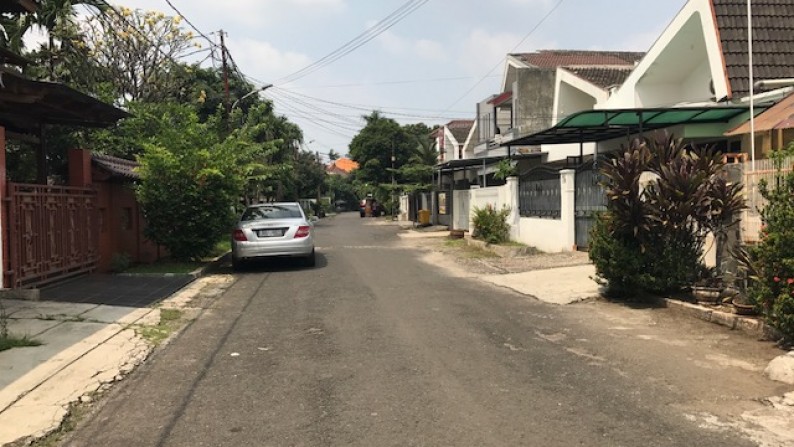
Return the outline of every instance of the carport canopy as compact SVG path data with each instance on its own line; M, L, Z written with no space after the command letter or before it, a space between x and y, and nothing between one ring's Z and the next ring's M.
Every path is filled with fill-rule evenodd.
M511 146L551 144L563 144L605 141L679 125L700 124L727 123L739 116L749 112L749 105L730 105L729 106L697 107L608 109L582 111L569 116L553 127L536 133L514 139L506 143ZM768 108L769 104L755 105L755 115L759 114Z

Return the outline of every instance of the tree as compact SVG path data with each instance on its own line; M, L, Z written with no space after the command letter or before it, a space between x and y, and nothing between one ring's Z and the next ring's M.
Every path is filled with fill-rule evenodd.
M101 12L107 11L107 4L101 0L40 0L38 9L33 13L13 15L9 15L2 18L3 37L2 43L13 51L20 53L24 46L23 36L32 28L38 27L47 32L50 52L54 49L56 37L54 33L57 29L67 27L75 24L75 6L82 5L94 8Z
M331 149L328 154L329 160L331 161L335 161L342 157L341 156L341 155L332 149Z
M234 218L233 205L242 194L245 180L244 170L238 146L228 140L221 143L213 132L208 131L206 124L200 123L195 112L186 106L171 105L168 110L160 115L159 133L143 144L145 152L139 157L141 182L136 191L147 223L145 233L148 238L166 247L173 258L183 260L200 258L209 254L221 235L228 229Z
M391 174L390 170L392 165L391 156L394 152L395 160L394 164L397 169L407 163L415 146L411 137L395 120L381 116L377 111L364 118L367 124L352 140L349 146L351 158L359 163L359 168L356 172L356 178L363 182L377 185L391 183Z
M195 43L192 32L181 30L181 17L171 17L159 12L120 8L118 12L94 17L82 23L81 33L84 40L82 42L107 81L112 83L120 100L124 102L137 100L155 102L173 99L181 90L185 82L185 72L190 72L192 68L176 62L190 51L202 45Z

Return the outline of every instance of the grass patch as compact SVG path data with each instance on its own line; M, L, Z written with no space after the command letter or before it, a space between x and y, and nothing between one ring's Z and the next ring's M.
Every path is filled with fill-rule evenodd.
M447 247L456 248L463 247L467 246L467 242L463 239L446 239L444 242L444 246Z
M27 336L17 337L12 335L8 335L4 337L0 337L0 351L4 351L12 348L21 347L30 347L39 346L43 344L35 339L28 338Z
M511 241L506 241L498 244L496 245L507 247L527 247L527 245L519 242L510 240Z
M158 345L168 338L171 334L179 328L183 312L176 309L170 309L160 308L160 320L157 325L151 326L141 326L137 328L138 334L146 340L155 345Z
M466 258L473 259L498 258L499 256L495 253L491 251L478 248L479 247L469 246L467 245L462 248L461 256Z
M200 261L177 261L170 259L164 259L148 264L138 264L122 270L126 273L139 274L187 274L203 267L216 258L223 255L231 250L231 240L221 240L215 246L211 253Z
M220 256L230 251L231 251L231 242L228 238L224 238L224 239L218 242L215 246L213 250L210 255L211 258L215 258Z

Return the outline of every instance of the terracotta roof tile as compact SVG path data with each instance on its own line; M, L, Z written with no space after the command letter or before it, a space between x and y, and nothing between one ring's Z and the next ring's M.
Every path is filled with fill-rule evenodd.
M446 126L450 131L459 144L464 144L467 138L470 131L474 124L474 120L454 120L449 122Z
M328 165L327 172L338 171L348 174L357 169L358 169L359 165L358 163L350 159L346 158L339 158Z
M754 76L756 80L794 77L794 0L753 0L753 34ZM720 40L722 44L728 78L733 98L749 95L749 69L747 33L747 0L711 0L714 8Z
M134 170L140 165L135 161L129 160L108 155L95 153L92 153L92 162L97 166L109 172L113 176L134 180L140 179L140 175Z
M632 71L634 67L564 67L565 69L597 86L604 88L622 84Z
M613 51L593 51L571 50L540 50L532 53L521 53L511 55L526 63L541 68L553 68L567 66L633 66L646 54L639 52Z

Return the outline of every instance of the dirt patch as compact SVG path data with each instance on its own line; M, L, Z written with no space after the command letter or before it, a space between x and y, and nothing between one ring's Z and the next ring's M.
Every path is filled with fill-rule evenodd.
M414 237L401 237L401 245L425 251L428 261L451 271L454 276L474 276L486 274L504 274L589 264L588 254L583 252L538 253L526 256L505 258L497 256L490 252L473 247L468 246L464 240L444 237L421 237L421 232Z

